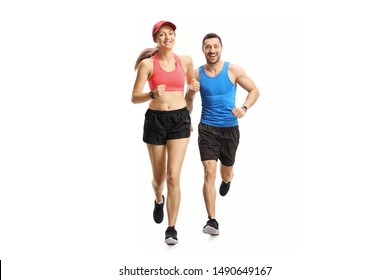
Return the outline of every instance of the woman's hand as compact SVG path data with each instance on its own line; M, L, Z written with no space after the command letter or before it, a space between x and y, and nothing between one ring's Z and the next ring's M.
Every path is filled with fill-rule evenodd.
M195 92L199 91L200 87L200 84L194 77L189 85L188 84L189 89Z
M153 95L155 99L159 99L158 98L165 95L166 91L166 85L164 84L160 84L162 85L158 85L153 91Z

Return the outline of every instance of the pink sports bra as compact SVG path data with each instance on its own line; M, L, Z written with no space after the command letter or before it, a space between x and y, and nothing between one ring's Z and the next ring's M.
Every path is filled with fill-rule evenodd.
M163 70L160 66L158 59L158 54L153 55L153 73L149 80L149 84L150 90L154 90L158 85L163 84L167 85L166 91L170 92L175 91L179 91L184 92L185 76L185 72L183 68L179 57L174 54L175 60L175 70L170 72Z

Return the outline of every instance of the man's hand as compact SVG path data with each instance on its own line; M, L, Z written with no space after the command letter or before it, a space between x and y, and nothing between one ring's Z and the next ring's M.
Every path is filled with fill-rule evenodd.
M241 118L245 116L246 113L244 109L240 107L241 108L233 108L232 111L233 115L237 117L237 118Z

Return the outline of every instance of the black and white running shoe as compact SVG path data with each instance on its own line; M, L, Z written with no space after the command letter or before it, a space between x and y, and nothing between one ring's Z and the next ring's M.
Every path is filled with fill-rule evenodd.
M175 228L176 227L169 226L171 227L168 227L165 233L165 243L168 245L174 245L178 243L177 232Z
M203 232L207 234L214 235L219 235L219 225L216 219L211 219L209 216L209 219L206 224L203 228Z

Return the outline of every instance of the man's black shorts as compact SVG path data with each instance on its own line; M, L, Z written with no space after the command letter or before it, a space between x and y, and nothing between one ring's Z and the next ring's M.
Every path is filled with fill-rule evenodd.
M198 131L198 144L200 153L201 161L210 160L220 160L223 165L228 166L233 166L235 159L237 149L239 144L240 134L238 125L233 127L216 127L200 123L199 122Z
M190 130L191 120L188 109L186 107L181 109L169 111L159 111L148 109L145 114L144 128L143 141L149 144L161 145L166 144L166 140L185 138L190 137Z

